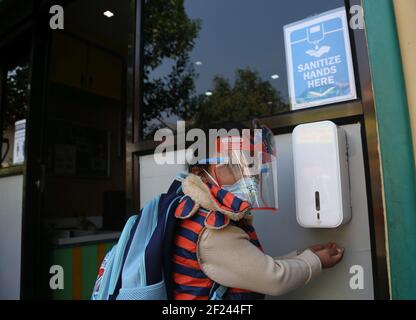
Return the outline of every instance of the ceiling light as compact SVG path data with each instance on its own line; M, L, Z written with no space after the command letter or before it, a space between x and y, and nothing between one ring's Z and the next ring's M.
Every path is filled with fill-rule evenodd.
M107 10L107 12L106 10L103 14L107 17L110 18L114 16L114 13L113 12Z

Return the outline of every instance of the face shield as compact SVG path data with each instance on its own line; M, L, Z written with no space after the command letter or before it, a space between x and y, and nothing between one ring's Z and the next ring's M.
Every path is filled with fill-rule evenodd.
M210 172L206 172L212 181L221 188L232 193L239 198L250 203L253 211L264 211L277 212L278 208L277 195L277 169L276 152L273 135L271 131L265 127L255 126L254 135L244 134L240 136L219 137L216 142L215 157L208 159L203 163L212 165Z

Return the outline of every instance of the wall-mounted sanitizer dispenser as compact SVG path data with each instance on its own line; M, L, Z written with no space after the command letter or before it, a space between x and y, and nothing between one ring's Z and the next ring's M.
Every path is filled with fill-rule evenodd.
M350 192L348 166L347 141L345 131L330 121L324 121L300 125L295 128L292 135L296 201L296 214L298 223L304 228L336 228L348 222L351 218Z

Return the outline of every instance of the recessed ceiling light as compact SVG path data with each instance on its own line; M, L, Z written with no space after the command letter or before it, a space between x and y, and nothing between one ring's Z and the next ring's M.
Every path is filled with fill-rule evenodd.
M203 64L202 61L197 61L196 60L195 65L200 66Z
M103 14L107 17L110 18L114 16L114 13L113 12L107 10L107 12L106 10Z
M214 94L210 91L208 91L204 94L207 96L211 96Z
M270 77L274 80L279 79L279 75L278 74L274 74Z

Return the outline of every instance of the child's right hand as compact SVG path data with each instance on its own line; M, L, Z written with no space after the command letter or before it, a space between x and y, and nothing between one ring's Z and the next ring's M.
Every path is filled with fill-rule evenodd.
M341 261L343 257L344 251L344 249L339 247L336 243L330 243L326 245L321 250L317 250L314 252L319 258L321 260L322 266L324 269L333 267Z

